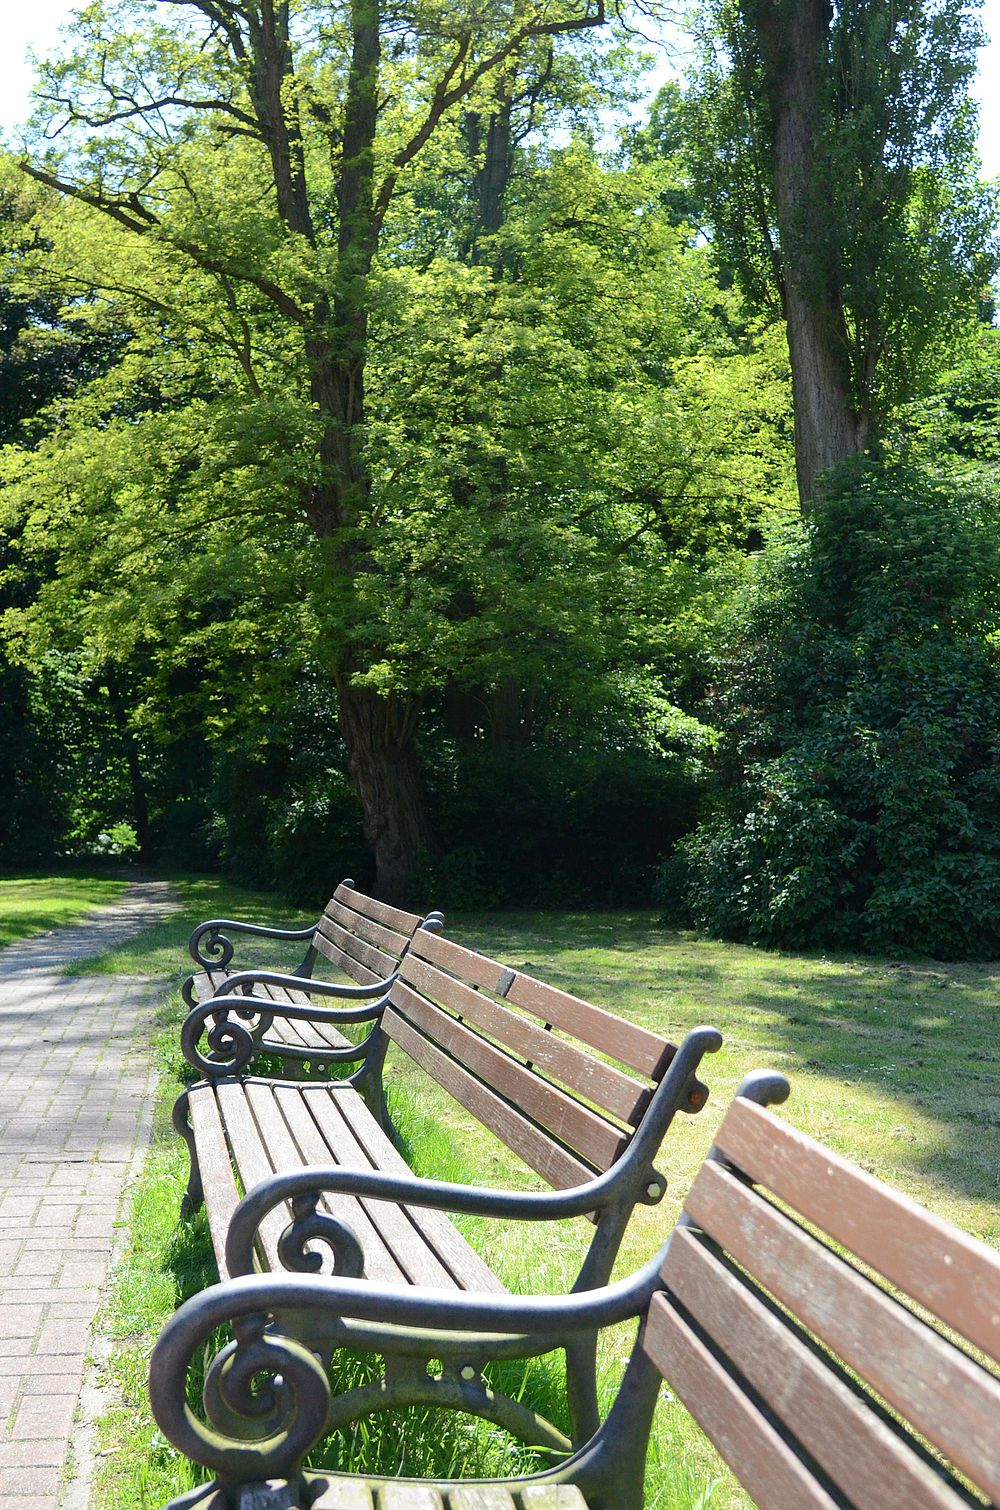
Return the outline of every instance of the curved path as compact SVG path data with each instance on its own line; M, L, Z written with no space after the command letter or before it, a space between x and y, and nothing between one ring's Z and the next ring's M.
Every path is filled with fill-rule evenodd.
M108 1273L119 1204L146 1134L153 1087L148 1031L161 987L154 979L92 976L65 979L59 972L67 963L102 952L177 910L170 887L161 881L130 884L120 901L77 924L0 949L0 1510L54 1510L59 1503L93 1321Z

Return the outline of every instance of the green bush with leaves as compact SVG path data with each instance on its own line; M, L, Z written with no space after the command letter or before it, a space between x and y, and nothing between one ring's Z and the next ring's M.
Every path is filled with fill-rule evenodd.
M711 715L721 732L715 809L682 846L695 921L720 934L773 946L908 951L950 958L1000 954L1000 543L994 499L982 479L937 477L912 467L858 461L838 472L809 523L794 525L763 554L731 626Z

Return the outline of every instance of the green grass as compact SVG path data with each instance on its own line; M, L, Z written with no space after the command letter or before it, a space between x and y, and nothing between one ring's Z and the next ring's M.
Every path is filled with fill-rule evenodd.
M80 920L95 908L113 903L125 889L126 881L81 874L14 874L0 877L0 947Z
M450 919L448 932L496 957L677 1038L696 1023L712 1022L725 1033L725 1047L703 1067L713 1095L705 1112L678 1120L659 1159L670 1185L663 1204L635 1212L616 1272L629 1273L663 1242L727 1102L746 1071L762 1066L787 1072L794 1092L781 1114L981 1239L1000 1247L1000 1084L996 1002L1000 966L782 955L721 944L661 928L651 912L468 916ZM119 1348L110 1375L120 1402L102 1426L104 1453L96 1501L105 1510L159 1504L194 1481L189 1470L151 1429L144 1397L148 1346L178 1297L205 1282L204 1225L177 1226L175 1216L187 1171L164 1113L137 1199L132 1249L120 1268L106 1323ZM487 1183L537 1185L505 1150L406 1061L390 1063L389 1079L419 1171ZM650 1459L648 1506L674 1510L742 1510L749 1502L677 1402L666 1396L659 1408ZM574 1274L589 1233L579 1223L545 1227L464 1219L459 1225L511 1287L541 1291L565 1286ZM188 912L155 930L153 953L139 942L116 953L116 969L180 967L180 954L195 913L277 916L274 902L212 882L178 883ZM410 1449L433 1471L443 1471L432 1449L453 1450L433 1422L411 1422ZM610 1393L631 1345L631 1328L621 1328L606 1339L602 1362ZM176 996L165 1010L162 1043L168 1078L176 1072ZM363 1443L373 1472L380 1452L401 1452L398 1437L373 1429ZM551 1376L542 1370L528 1387L547 1394ZM481 1462L482 1438L468 1444L473 1462Z

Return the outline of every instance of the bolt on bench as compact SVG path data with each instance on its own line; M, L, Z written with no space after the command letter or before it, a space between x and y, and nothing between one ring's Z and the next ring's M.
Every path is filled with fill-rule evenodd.
M441 913L430 913L426 919L387 905L355 889L352 879L341 881L316 924L296 931L222 919L208 920L193 931L188 950L202 972L187 978L181 992L191 1012L182 1029L182 1046L188 1060L203 1073L210 1073L218 1052L226 1059L235 1043L253 1039L255 1057L263 1053L280 1060L286 1074L299 1078L326 1078L339 1061L333 1052L351 1047L351 1040L342 1030L348 1023L372 1021L381 1010L381 1000L395 976L416 929L440 927ZM231 935L246 935L284 941L304 941L308 947L300 965L291 972L254 967L235 972L231 967L235 952ZM343 973L353 984L317 978L312 972L324 960ZM368 1005L330 1015L322 1000L359 1001ZM218 1006L213 999L251 995L255 1001L253 1009L244 1001ZM277 1002L285 1009L276 1016L268 1009Z
M689 1193L682 1216L659 1256L628 1281L572 1296L523 1298L410 1290L334 1277L254 1276L219 1285L186 1303L166 1327L151 1357L150 1393L157 1422L175 1447L218 1476L214 1484L173 1499L168 1510L571 1510L641 1510L647 1438L662 1377L685 1404L762 1510L963 1510L1000 1499L1000 1253L957 1230L763 1109L789 1093L783 1076L759 1074L744 1082ZM556 1467L505 1483L418 1484L300 1471L301 1458L338 1419L324 1369L311 1351L310 1327L325 1337L333 1324L356 1345L404 1360L439 1356L456 1382L456 1409L475 1410L475 1400L459 1398L462 1359L532 1356L629 1317L639 1318L639 1331L618 1395L589 1441ZM236 1339L212 1362L204 1391L210 1429L183 1403L186 1370L216 1325L230 1324ZM296 1316L309 1347L281 1332L285 1316ZM251 1388L253 1377L271 1376L266 1396Z
M708 1027L691 1032L678 1050L665 1038L424 929L418 928L365 1042L328 1052L340 1062L360 1065L348 1079L318 1085L242 1074L256 1049L248 1033L233 1038L231 1064L205 1063L208 1078L180 1095L173 1120L191 1150L190 1207L203 1200L222 1277L268 1270L318 1271L324 1246L337 1272L386 1283L501 1294L504 1286L444 1214L469 1213L505 1221L591 1217L594 1231L574 1288L591 1288L607 1281L632 1209L661 1200L666 1182L653 1165L676 1111L700 1110L708 1091L695 1075L704 1054L720 1047L720 1034ZM389 1046L411 1059L551 1187L552 1191L505 1191L416 1179L392 1142L381 1080ZM429 1379L425 1369L391 1367L382 1382L337 1397L338 1420L353 1420L385 1405L453 1403L453 1381ZM467 1362L460 1397L479 1401L479 1413L561 1451L570 1445L564 1434L496 1391L485 1391L476 1362ZM590 1434L597 1422L593 1335L570 1349L570 1396L575 1438ZM325 1331L308 1318L309 1346L325 1358L345 1343L337 1317ZM296 1008L268 1000L275 1021ZM247 999L223 996L208 1007Z

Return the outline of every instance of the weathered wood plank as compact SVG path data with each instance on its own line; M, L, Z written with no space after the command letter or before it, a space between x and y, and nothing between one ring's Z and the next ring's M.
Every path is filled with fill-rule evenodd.
M315 1475L310 1478L310 1490L315 1493L317 1484L322 1485L318 1497L310 1500L310 1510L374 1510L374 1500L370 1488L363 1482L340 1478L332 1478L324 1481L322 1475Z
M398 1013L404 1016L466 1068L537 1122L602 1170L612 1164L627 1144L627 1137L621 1130L478 1035L401 981L395 982L389 997Z
M229 1278L225 1263L225 1245L230 1219L240 1199L231 1165L226 1141L213 1088L208 1084L192 1087L189 1096L189 1112L195 1135L201 1175L205 1196L205 1206L220 1279Z
M585 1510L586 1502L580 1490L568 1485L541 1485L523 1489L517 1497L520 1510Z
M445 1284L469 1290L505 1293L505 1288L482 1259L458 1231L444 1212L404 1205L401 1209L432 1252L449 1273ZM350 1089L337 1093L336 1107L359 1145L375 1167L388 1173L408 1175L413 1172L375 1120L360 1096ZM315 1106L321 1105L318 1091L306 1091L306 1100ZM372 1202L373 1210L385 1209L386 1203Z
M532 1168L556 1188L563 1188L586 1182L593 1177L595 1170L558 1145L549 1135L504 1101L421 1034L390 1006L383 1016L383 1028L418 1064Z
M911 1200L748 1101L737 1099L728 1111L715 1141L721 1152L756 1182L764 1185L805 1217L989 1356L1000 1360L1000 1254L940 1220Z
M447 1491L447 1500L448 1510L516 1510L515 1502L511 1494L500 1484L494 1485L483 1484L461 1486Z
M316 948L324 955L364 984L383 979L397 968L400 953L386 952L335 923L323 918L318 925L315 936ZM367 972L361 980L358 975L359 969ZM334 959L332 951L336 951L338 958Z
M653 1296L645 1334L645 1350L745 1487L753 1502L770 1510L836 1510L835 1502L697 1336L662 1295Z
M459 945L439 934L417 932L410 947L414 954L444 968L524 1009L540 1019L564 1030L600 1052L654 1079L661 1078L675 1051L675 1047L659 1035L571 995L524 975Z
M482 1029L498 1041L614 1115L635 1126L649 1101L650 1088L538 1025L457 978L448 975L411 952L402 961L401 978L422 993L443 1004Z
M1000 1499L1000 1382L719 1164L709 1161L702 1165L685 1203L686 1212L804 1324L979 1487L995 1499Z
M428 1246L403 1209L395 1203L363 1199L364 1209L393 1262L398 1266L404 1282L417 1283L433 1287L452 1288L454 1284L451 1274ZM361 1144L341 1113L341 1093L332 1094L323 1087L314 1087L311 1094L302 1093L302 1101L331 1152L327 1159L346 1168L369 1169L377 1167L371 1147ZM361 1100L349 1087L343 1100Z
M325 927L326 923L337 923L354 936L383 950L397 960L409 940L409 934L396 931L360 914L354 913L338 902L332 902L320 925Z
M385 1485L379 1488L376 1495L377 1510L444 1510L444 1501L442 1495L433 1487L416 1484L396 1483Z
M420 916L392 906L361 892L340 884L337 888L331 901L339 902L355 911L389 927L398 933L409 936L422 921Z
M239 1181L246 1192L274 1172L274 1167L259 1132L246 1095L247 1081L218 1081L216 1091L220 1114ZM285 1205L270 1213L259 1229L259 1237L267 1267L276 1271L281 1267L277 1257L277 1242L289 1219L289 1208ZM270 1089L269 1082L261 1081L266 1090Z
M679 1228L673 1233L663 1273L672 1293L703 1328L847 1497L870 1510L896 1510L903 1503L911 1510L960 1510L966 1503L858 1391L850 1386L688 1229Z
M276 1092L275 1099L297 1148L299 1157L290 1157L288 1167L293 1170L301 1166L337 1164L346 1167L370 1167L350 1138L345 1137L338 1119L333 1119L334 1135L330 1136L327 1125L320 1126L307 1105L301 1090L296 1087L281 1087ZM407 1274L397 1261L378 1223L373 1221L366 1203L344 1195L330 1194L323 1198L322 1207L352 1227L365 1255L366 1277L382 1282L398 1284L407 1282Z

